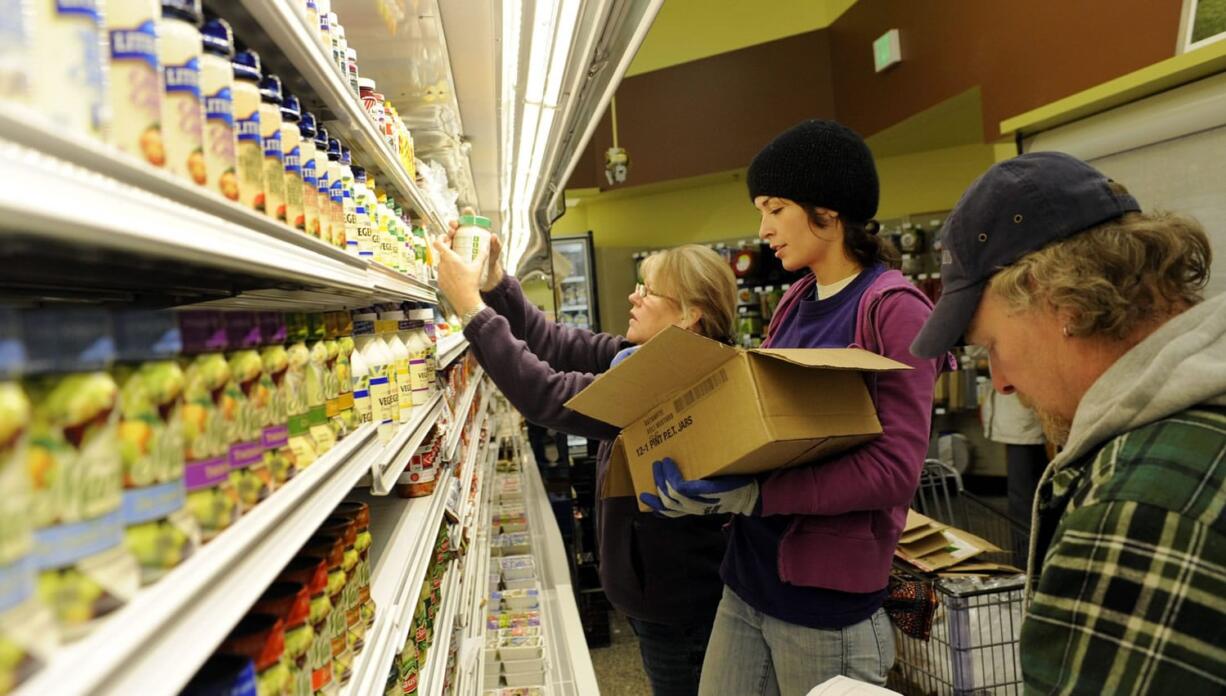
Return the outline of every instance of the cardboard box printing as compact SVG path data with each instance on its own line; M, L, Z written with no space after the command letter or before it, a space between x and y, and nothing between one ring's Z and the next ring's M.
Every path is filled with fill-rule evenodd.
M812 462L878 437L882 431L865 378L877 372L910 369L906 365L860 349L743 349L731 347L675 327L661 333L565 404L568 408L621 428L600 494L604 497L635 496L656 490L652 473L652 462L671 456L688 480L734 474L751 474Z

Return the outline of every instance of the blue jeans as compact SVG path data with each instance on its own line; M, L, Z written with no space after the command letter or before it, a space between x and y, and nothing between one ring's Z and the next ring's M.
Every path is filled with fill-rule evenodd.
M758 612L725 587L706 654L699 693L703 696L802 696L818 684L840 675L883 686L895 658L893 633L883 609L858 624L835 630L814 629L784 622Z
M644 669L652 686L653 696L697 696L704 655L712 629L712 623L702 623L679 626L668 625L629 618L630 625L638 638Z

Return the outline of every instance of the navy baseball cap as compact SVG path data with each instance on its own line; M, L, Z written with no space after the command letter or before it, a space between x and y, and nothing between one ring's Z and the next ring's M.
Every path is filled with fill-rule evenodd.
M988 281L999 271L1032 252L1129 212L1140 212L1140 206L1132 196L1112 191L1107 177L1087 163L1060 152L1034 152L998 163L971 184L946 220L941 232L942 255L941 276L943 284L942 295L910 348L915 357L936 358L956 345L969 327Z

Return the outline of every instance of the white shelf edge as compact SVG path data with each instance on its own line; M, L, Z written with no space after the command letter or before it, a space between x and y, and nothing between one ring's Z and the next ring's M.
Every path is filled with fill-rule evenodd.
M427 403L415 408L411 420L407 423L401 425L399 430L393 438L382 450L372 466L372 493L376 495L386 495L390 493L397 479L407 466L413 454L437 421L444 405L442 391L438 391Z
M378 132L373 122L330 58L324 54L314 31L309 31L303 19L287 0L242 0L242 4L261 25L265 32L276 44L337 118L349 141L358 140L355 144L374 159L377 167L386 178L390 178L400 192L411 200L414 208L441 232L447 228L444 220L409 175L392 149Z
M454 427L444 442L444 453L446 461L454 461L457 454L462 432L466 421L466 417L484 375L484 370L478 366L470 379L470 383L460 400L459 405L453 415L452 423Z
M174 693L184 685L349 491L362 472L369 469L369 444L375 433L373 425L356 431L156 583L145 588L83 640L59 647L49 664L16 692L20 696Z
M441 370L447 367L463 354L464 350L468 348L468 342L462 332L459 332L440 340L438 344L438 368Z
M375 262L368 262L368 274L377 295L386 297L393 300L403 299L434 304L438 304L438 297L436 291L430 284Z
M293 281L304 286L302 291L258 290L220 301L230 308L357 304L356 299L409 300L438 303L434 288L408 276L358 258L291 227L149 165L89 136L52 129L36 112L0 102L0 148L5 169L0 169L0 209L8 220L21 221L15 231L71 242L104 246L117 251L172 259L203 268L232 270L268 278ZM63 205L67 189L73 205Z

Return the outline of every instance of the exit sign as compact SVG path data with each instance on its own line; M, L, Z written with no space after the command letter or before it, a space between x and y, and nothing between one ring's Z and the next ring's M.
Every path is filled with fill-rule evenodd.
M899 33L898 29L891 29L873 42L874 63L876 72L880 72L902 61Z

